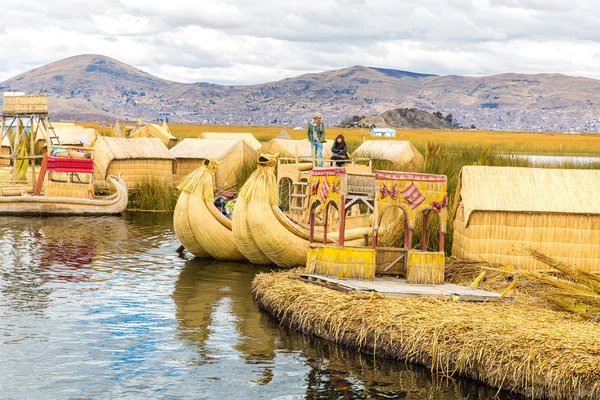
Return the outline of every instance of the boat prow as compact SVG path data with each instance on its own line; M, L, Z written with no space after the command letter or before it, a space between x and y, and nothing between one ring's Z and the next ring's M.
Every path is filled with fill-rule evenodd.
M209 162L185 177L179 188L181 192L176 207L174 217L174 228L179 240L185 248L197 257L212 257L219 260L242 261L247 259L238 249L233 237L232 222L214 206L213 181L217 163Z

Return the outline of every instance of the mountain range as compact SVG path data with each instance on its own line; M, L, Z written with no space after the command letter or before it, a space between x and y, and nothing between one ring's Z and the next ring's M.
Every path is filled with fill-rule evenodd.
M99 55L79 55L51 63L21 74L0 83L0 91L22 91L30 94L45 93L49 95L50 112L52 120L108 121L118 118L134 119L141 115L149 121L166 119L170 122L189 123L250 125L303 125L316 110L322 112L328 124L335 125L345 117L375 115L392 109L411 108L452 115L455 122L466 127L507 130L599 132L600 80L553 74L524 75L511 73L484 77L440 76L389 69L360 66L303 75L274 82L252 85L221 85L203 82L195 83L182 83L165 80L111 58Z

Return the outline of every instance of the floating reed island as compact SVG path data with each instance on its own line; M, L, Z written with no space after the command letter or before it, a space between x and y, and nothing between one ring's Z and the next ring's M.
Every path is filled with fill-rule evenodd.
M478 380L494 387L516 392L530 398L573 399L600 399L600 325L558 308L542 296L549 291L545 284L520 277L520 291L513 302L487 302L473 303L444 301L431 298L402 298L370 294L344 293L298 279L299 270L259 274L253 282L253 291L257 303L287 326L303 333L317 336L373 355L430 367L432 372L450 376L458 375ZM483 285L488 289L499 290L507 286L506 274L492 270L499 268L483 263L463 261L452 258L446 263L446 281L465 283L473 280L481 271L481 265L490 269Z

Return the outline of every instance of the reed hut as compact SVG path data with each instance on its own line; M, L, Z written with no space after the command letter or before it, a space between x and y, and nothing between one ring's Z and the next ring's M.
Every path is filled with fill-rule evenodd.
M253 149L257 152L263 145L250 133L221 133L205 132L201 135L203 139L219 140L237 140L241 139Z
M600 188L600 170L577 170L478 166L464 166L461 172L455 207L454 236L452 253L456 256L509 265L528 270L540 270L547 269L546 265L530 256L524 249L533 248L579 269L591 272L600 272L600 203L597 199Z
M248 165L253 165L256 161L259 153L255 150L243 140L226 140L196 139L186 138L170 150L170 152L177 162L177 167L175 177L175 181L177 182L201 166L206 159L212 159L220 162L215 177L215 187L218 191L231 190L229 189L239 188L237 180L241 171Z
M172 186L174 164L175 160L164 144L158 138L144 138L130 139L99 136L95 144L95 164L94 179L97 185L104 187L109 186L106 180L107 176L122 173L122 177L128 188L134 188L144 180L155 179L164 181Z
M177 144L177 139L173 136L165 125L161 126L161 125L150 123L140 127L130 134L130 138L158 138L164 143L167 148L171 148Z
M92 147L94 144L98 135L95 129L91 128L86 128L72 124L64 124L60 123L58 124L52 124L54 134L58 137L59 143L64 146L85 147ZM41 135L38 134L36 144L41 149L40 153L47 151L47 145L48 135L45 134Z
M312 157L312 147L310 142L306 140L295 140L275 138L265 144L259 149L259 153L264 154L279 154L280 157L296 157L296 150L298 156L304 158ZM323 158L329 158L333 155L331 148L333 144L333 140L330 140L323 144Z
M415 171L422 169L424 165L424 159L418 150L414 147L410 141L386 140L366 140L356 149L352 155L354 157L361 157L386 160L392 162L397 169Z

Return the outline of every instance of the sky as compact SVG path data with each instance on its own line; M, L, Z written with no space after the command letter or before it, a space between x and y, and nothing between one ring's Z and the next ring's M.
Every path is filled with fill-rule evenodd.
M363 65L442 75L454 74L479 76L510 72L523 73L556 73L600 79L600 0L323 0L317 1L243 0L0 0L0 81L39 66L70 56L89 53L106 55L163 78L181 82L207 82L233 84L249 84L273 81L306 73Z

